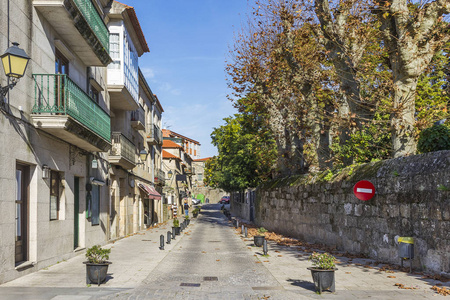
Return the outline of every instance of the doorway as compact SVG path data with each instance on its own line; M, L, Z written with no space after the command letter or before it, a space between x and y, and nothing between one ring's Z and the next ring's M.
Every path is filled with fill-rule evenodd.
M25 165L20 164L16 164L16 185L15 208L15 263L17 264L28 260L28 205L29 201L28 197L29 193L29 175L30 167Z

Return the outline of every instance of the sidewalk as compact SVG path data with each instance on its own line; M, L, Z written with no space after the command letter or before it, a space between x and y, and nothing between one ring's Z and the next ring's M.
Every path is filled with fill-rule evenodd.
M172 222L168 221L155 228L151 228L109 244L105 245L104 248L112 248L109 260L113 263L109 266L107 281L99 286L95 285L87 286L86 281L86 268L83 263L85 259L84 252L77 256L39 271L0 285L0 299L89 299L121 291L125 289L132 289L139 285L169 252L181 240L181 236L177 236L170 244L165 243L165 251L159 250L160 240L160 235L163 234L167 243L167 231L171 230ZM195 221L191 222L191 226Z
M235 229L236 233L247 244L247 248L258 258L260 263L266 267L282 286L285 290L294 292L301 296L305 296L312 299L316 298L325 299L413 299L445 299L445 296L440 295L430 288L436 285L440 288L450 289L450 280L444 282L430 278L421 274L412 274L392 269L387 265L381 264L370 259L356 258L349 258L342 256L337 256L338 261L337 266L338 270L335 274L336 286L336 293L325 292L316 296L311 274L307 268L312 266L308 259L312 251L309 247L289 246L280 245L273 241L268 241L268 256L263 256L263 247L254 247L253 238L244 238L239 229Z

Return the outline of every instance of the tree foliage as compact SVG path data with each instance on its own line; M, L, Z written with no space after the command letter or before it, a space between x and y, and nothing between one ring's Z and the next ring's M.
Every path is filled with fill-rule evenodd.
M277 169L281 175L300 173L310 166L322 169L330 168L332 163L339 165L414 154L418 133L440 119L448 117L448 42L450 38L449 25L445 17L450 11L450 2L442 0L419 1L397 0L313 0L261 0L256 2L248 23L236 37L227 66L228 82L234 93L234 97L247 97L247 106L255 113L263 112L268 121L267 127L272 133L277 145Z
M250 187L255 187L263 181L271 177L271 173L275 164L276 154L275 142L270 132L267 128L267 120L261 116L253 113L251 109L245 106L246 98L240 101L242 113L236 114L232 117L224 118L226 124L214 129L211 135L213 144L218 148L218 155L207 162L205 170L206 184L210 186L218 187L227 191L240 190Z

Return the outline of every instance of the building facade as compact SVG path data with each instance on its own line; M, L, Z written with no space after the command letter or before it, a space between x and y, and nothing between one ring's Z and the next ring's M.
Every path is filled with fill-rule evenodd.
M138 57L149 50L133 8L114 1L104 0L37 1L19 0L0 1L0 49L6 49L16 41L31 58L24 76L1 101L0 134L3 142L0 146L0 210L2 214L0 225L0 283L22 276L69 258L95 244L102 244L145 228L145 200L151 195L163 198L155 186L155 175L161 168L161 146L153 147L147 142L148 124L160 124L163 111L159 101L146 101L142 91L145 79L139 75ZM151 154L143 162L138 159L141 149ZM2 71L0 75L1 86L7 85L9 81ZM158 115L158 121L154 123L152 115ZM157 182L162 193L162 181ZM145 184L149 191L142 187L138 184Z

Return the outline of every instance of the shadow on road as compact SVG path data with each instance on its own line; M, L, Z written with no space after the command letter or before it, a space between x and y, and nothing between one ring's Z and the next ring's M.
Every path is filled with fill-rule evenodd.
M307 290L309 290L315 292L315 288L314 283L313 283L309 281L300 280L294 279L289 279L286 281L290 282L291 285L303 288Z

